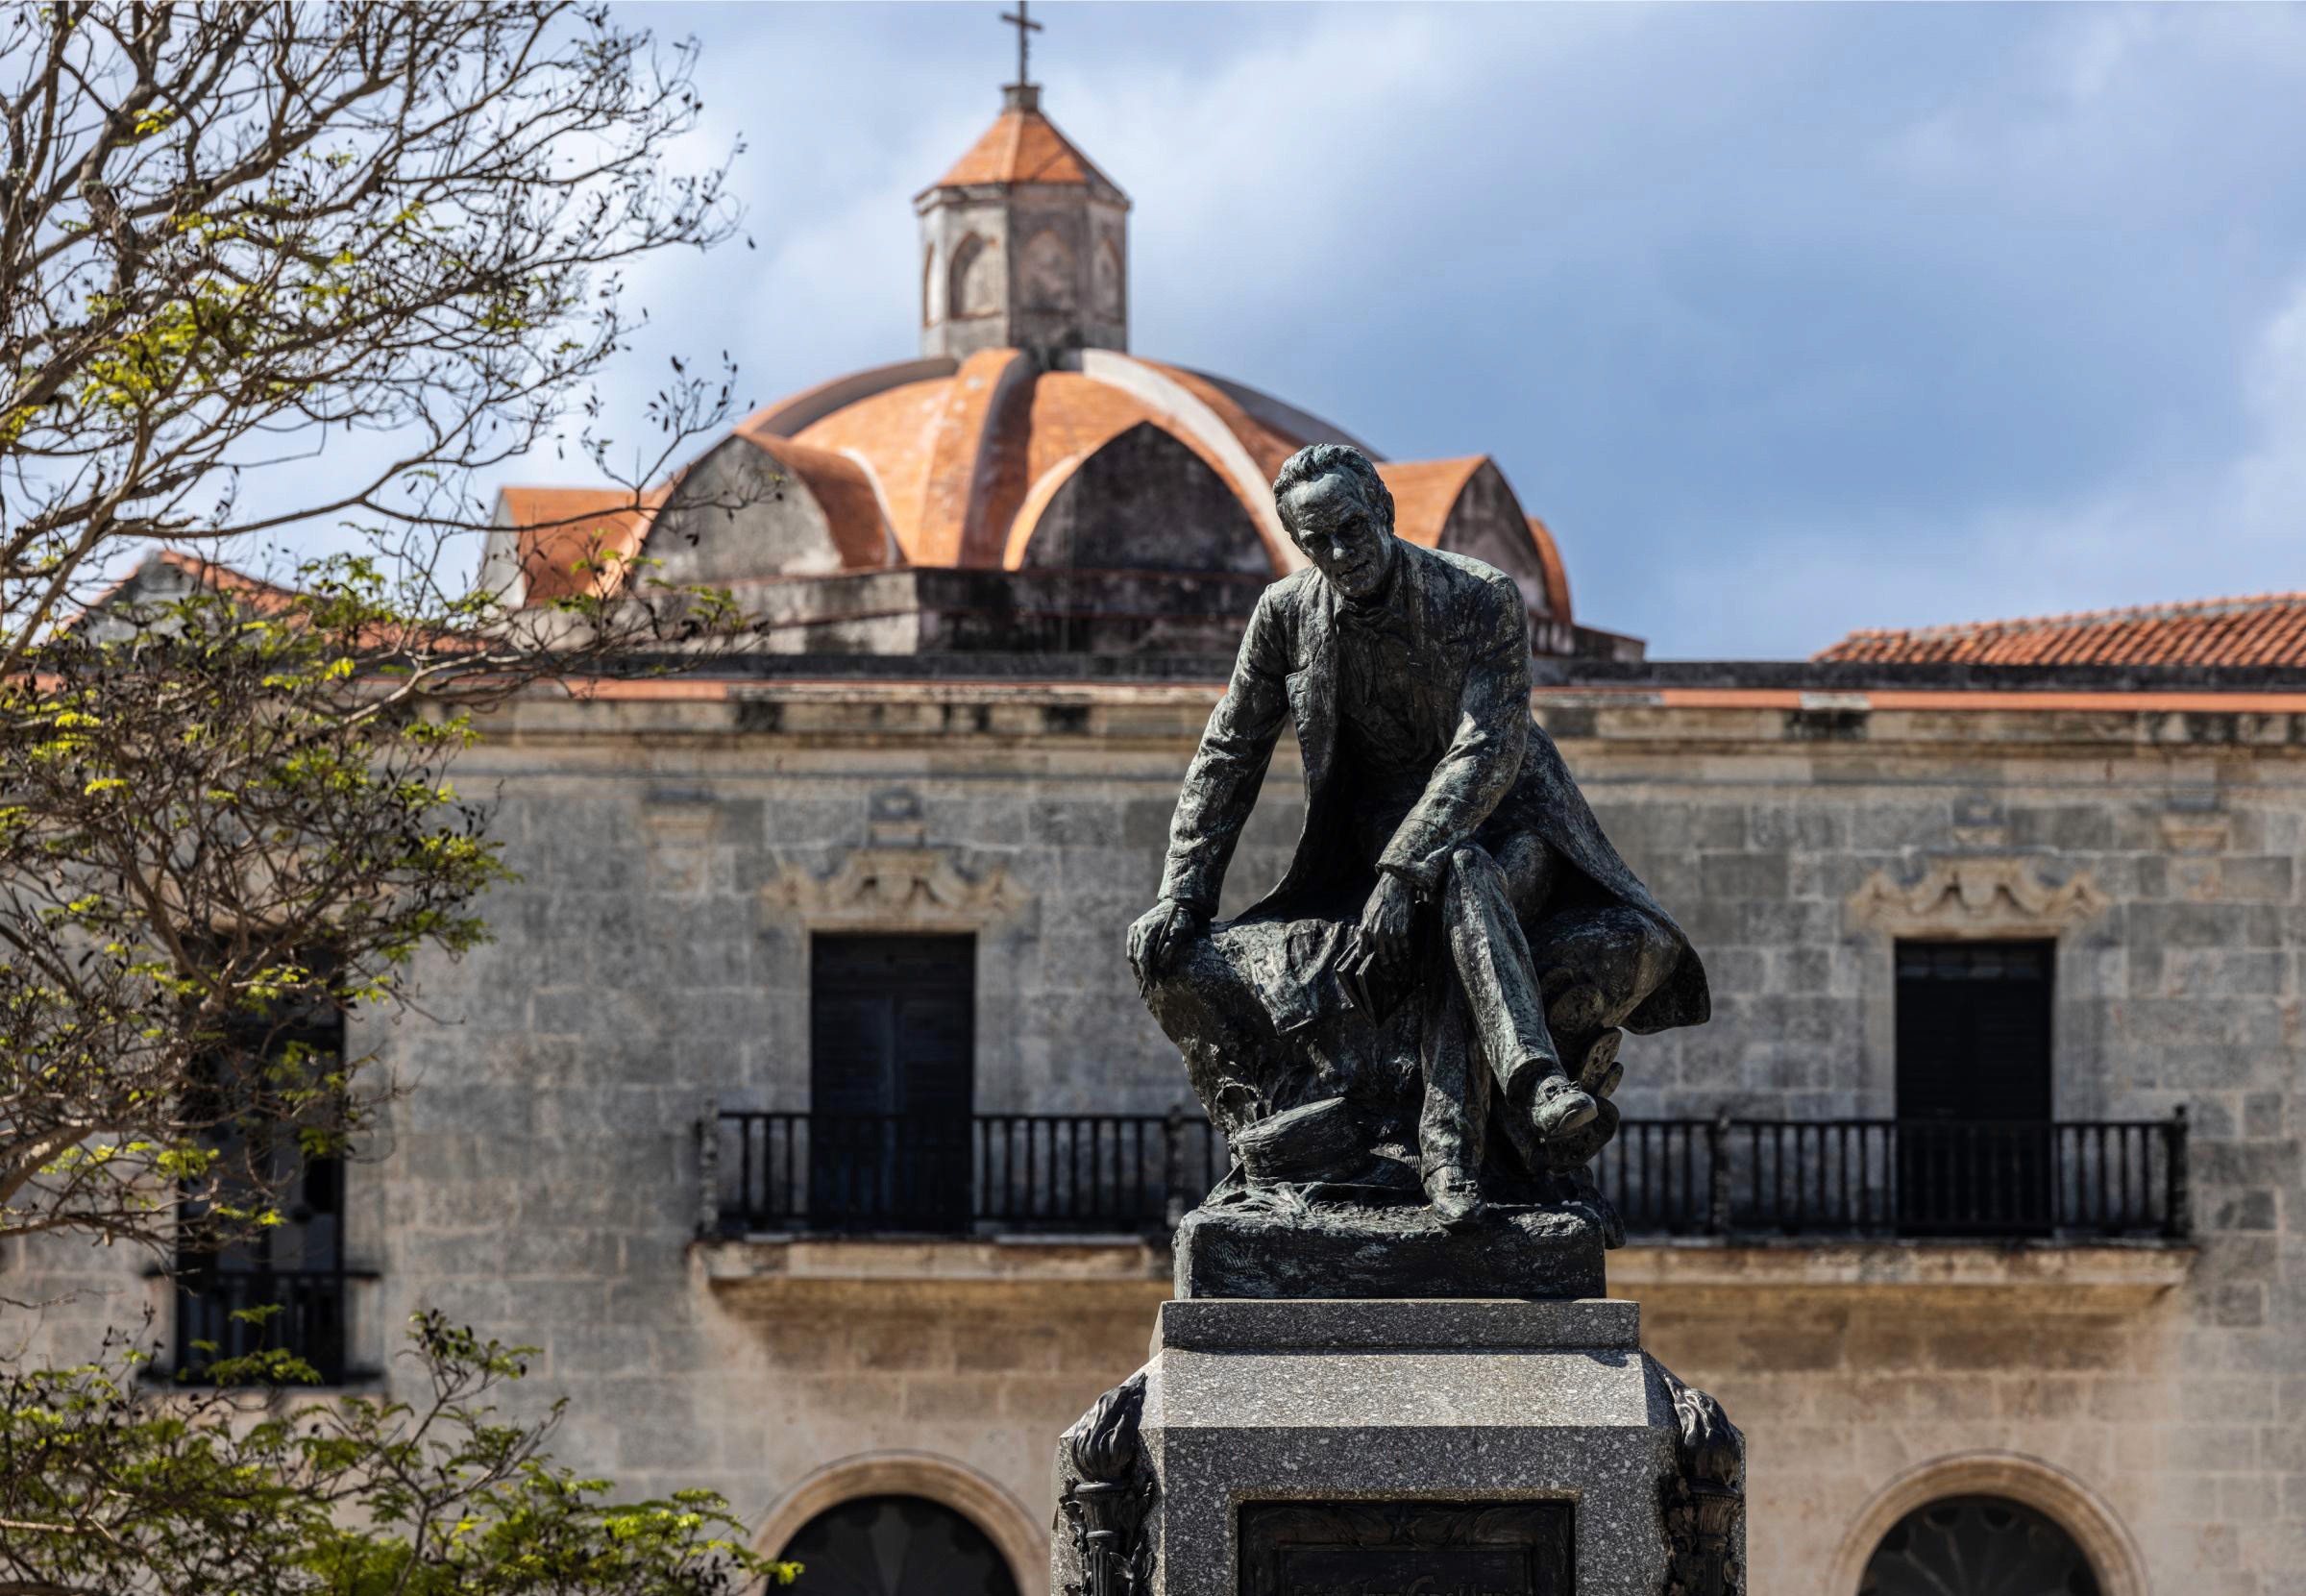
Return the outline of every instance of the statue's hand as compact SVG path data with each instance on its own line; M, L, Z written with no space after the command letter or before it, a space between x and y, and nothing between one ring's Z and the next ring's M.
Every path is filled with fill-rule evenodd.
M1414 891L1408 879L1391 872L1381 872L1377 884L1366 902L1359 928L1362 943L1371 949L1380 967L1397 970L1407 960L1410 950L1410 938L1415 903Z
M1371 980L1380 974L1397 975L1409 961L1411 933L1415 906L1414 891L1406 879L1390 872L1382 872L1366 902L1362 918L1349 937L1337 966L1349 997L1360 1007L1373 1011Z
M1194 906L1165 898L1133 922L1127 939L1130 961L1142 979L1150 980L1165 970L1180 949L1206 925L1206 917Z

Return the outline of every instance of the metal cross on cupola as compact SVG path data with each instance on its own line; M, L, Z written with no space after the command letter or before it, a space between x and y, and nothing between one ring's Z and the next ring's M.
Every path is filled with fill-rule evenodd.
M1018 0L1016 12L1002 12L1001 20L1016 27L1018 31L1018 62L1017 87L1029 86L1029 34L1043 30L1044 24L1029 19L1029 0Z

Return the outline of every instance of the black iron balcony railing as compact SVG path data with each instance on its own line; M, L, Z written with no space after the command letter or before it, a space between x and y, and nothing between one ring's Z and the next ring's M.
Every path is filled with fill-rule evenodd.
M311 1366L323 1385L342 1385L348 1377L348 1272L342 1269L243 1269L187 1268L178 1280L174 1369L196 1381L211 1363L274 1349L286 1350ZM256 1317L234 1316L260 1308L274 1311Z
M2190 1232L2186 1117L2182 1108L2169 1119L2148 1121L1763 1120L1739 1118L1628 1120L1597 1161L1596 1176L1633 1234L1655 1236L2000 1238L2182 1238Z
M1221 1141L1204 1117L1174 1111L1167 1115L819 1116L778 1113L723 1113L707 1147L706 1195L711 1228L902 1233L998 1232L1134 1233L1172 1225L1222 1177L1226 1166Z
M1629 1119L1596 1164L1596 1177L1636 1237L2183 1238L2190 1230L2184 1112L2161 1121L1978 1122L1886 1120ZM1226 1171L1224 1142L1199 1115L814 1116L797 1113L720 1112L702 1144L704 1230L913 1234L1159 1232L1175 1223Z

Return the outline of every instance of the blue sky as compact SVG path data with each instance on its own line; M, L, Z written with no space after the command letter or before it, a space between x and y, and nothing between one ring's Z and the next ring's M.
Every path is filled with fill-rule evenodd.
M1804 655L1854 626L1950 621L2306 586L2306 8L1048 5L1033 63L1050 116L1132 195L1133 348L1264 387L1404 458L1489 453L1561 541L1581 619L1645 636L1661 657ZM647 5L627 17L703 43L701 152L742 132L738 183L755 245L650 263L631 284L654 321L610 395L636 409L671 351L736 357L744 394L761 401L916 349L913 195L992 120L1014 41L986 1L926 6ZM549 457L515 479L570 479Z

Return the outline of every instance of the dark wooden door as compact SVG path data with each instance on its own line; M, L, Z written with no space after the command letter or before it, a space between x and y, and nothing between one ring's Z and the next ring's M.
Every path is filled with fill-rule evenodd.
M820 936L812 944L811 1175L812 1223L822 1229L965 1230L971 1213L974 942L971 936Z
M2041 1234L2053 1227L2054 1136L2052 1124L2051 1029L2054 942L1901 942L1897 950L1898 1213L1904 1228L1937 1234Z

